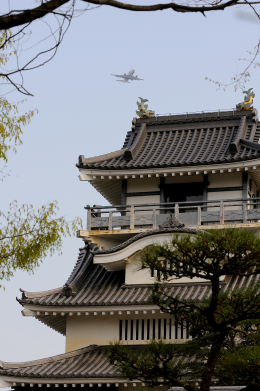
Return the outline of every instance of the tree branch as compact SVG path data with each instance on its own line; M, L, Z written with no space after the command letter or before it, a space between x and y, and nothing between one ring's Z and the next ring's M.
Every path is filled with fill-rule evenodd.
M152 12L161 10L171 9L176 12L199 12L203 14L206 12L213 11L223 10L228 7L231 7L237 4L248 4L247 2L243 2L236 0L232 0L222 3L215 3L209 6L201 5L203 6L189 6L170 2L165 4L145 5L137 5L124 3L114 0L81 0L85 2L98 5L106 5L125 10L139 12ZM35 8L21 11L17 10L13 10L9 13L4 15L0 18L0 30L5 30L25 24L41 18L46 15L52 13L58 8L70 2L68 0L51 0ZM260 2L253 2L258 4Z

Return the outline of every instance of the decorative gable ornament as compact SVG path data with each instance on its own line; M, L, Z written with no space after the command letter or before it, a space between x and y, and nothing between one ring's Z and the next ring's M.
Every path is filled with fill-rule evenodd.
M253 99L255 96L254 91L253 93L253 88L251 88L246 91L242 91L247 95L244 97L244 102L240 103L236 105L236 110L240 111L245 110L253 109Z
M148 105L143 103L148 102L148 100L140 97L138 98L142 101L141 102L137 101L137 104L139 111L136 111L136 114L141 118L148 118L153 117L155 116L155 112L151 110L148 110Z
M180 220L175 217L175 216L173 217L172 213L169 213L169 216L163 224L159 225L159 229L170 228L180 228L185 226L185 224L181 223Z

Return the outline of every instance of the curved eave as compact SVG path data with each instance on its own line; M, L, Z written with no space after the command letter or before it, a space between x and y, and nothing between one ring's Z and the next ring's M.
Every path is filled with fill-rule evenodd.
M111 381L118 381L119 373L117 368L109 362L106 356L107 346L90 345L90 346L66 353L38 360L20 363L10 363L0 362L0 387L16 386L21 385L21 386L30 385L30 386L51 384L55 385L66 384L70 385L96 383L103 383Z
M235 170L239 169L247 171L257 169L260 165L260 159L257 155L256 158L252 159L230 162L224 162L204 164L185 165L181 166L159 167L137 168L106 170L102 170L98 168L79 168L81 175L78 176L81 181L89 181L96 182L93 181L109 179L124 179L125 176L130 178L132 175L136 175L136 177L145 176L153 177L164 176L165 173L173 176L184 175L194 175L203 174L205 170L209 174L213 171L213 173L220 172L232 172L230 170Z
M136 241L125 246L125 247L118 251L118 246L113 249L108 253L100 254L94 254L93 264L99 264L109 271L124 270L126 265L133 256L140 252L145 248L154 244L164 244L165 242L169 242L174 230L171 232L164 233L163 231L153 235L145 236ZM182 229L177 230L177 232L181 234L195 234L191 229L190 232L182 232Z
M45 296L54 295L61 292L63 288L61 287L50 290L37 292L28 292L22 289L19 290L22 292L22 297L25 298L31 299L40 297Z

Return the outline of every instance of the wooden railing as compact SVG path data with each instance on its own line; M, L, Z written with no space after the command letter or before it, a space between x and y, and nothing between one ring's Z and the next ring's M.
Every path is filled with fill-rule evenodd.
M232 199L216 201L199 201L172 203L162 203L144 204L126 205L104 206L95 205L94 207L86 206L87 212L87 230L114 230L146 228L155 229L160 225L164 223L169 215L171 213L183 223L187 226L194 226L218 224L249 223L260 222L260 198L249 198L245 199Z

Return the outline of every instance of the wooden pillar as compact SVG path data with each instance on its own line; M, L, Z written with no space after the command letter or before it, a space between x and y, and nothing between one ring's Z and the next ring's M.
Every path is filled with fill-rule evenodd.
M208 199L208 184L209 186L208 176L209 175L205 174L203 176L203 201L207 201ZM205 206L208 204L203 204L205 205L202 209L202 211L207 211L207 207ZM200 219L201 221L201 217L200 215Z
M123 179L125 180L122 180L122 184L121 197L121 204L122 206L126 205L126 200L127 196L126 198L127 190L127 179ZM120 213L122 214L120 215L125 216L126 214L126 212L124 211Z
M208 175L206 174L204 174L203 179L203 201L207 201L208 189L209 182L208 181Z
M248 197L248 174L247 172L243 172L242 175L242 198L244 199Z
M165 183L165 179L164 177L160 177L160 185L158 186L160 189L160 203L164 203L165 201L165 191L164 187ZM162 214L166 213L166 211L161 209L160 214Z

